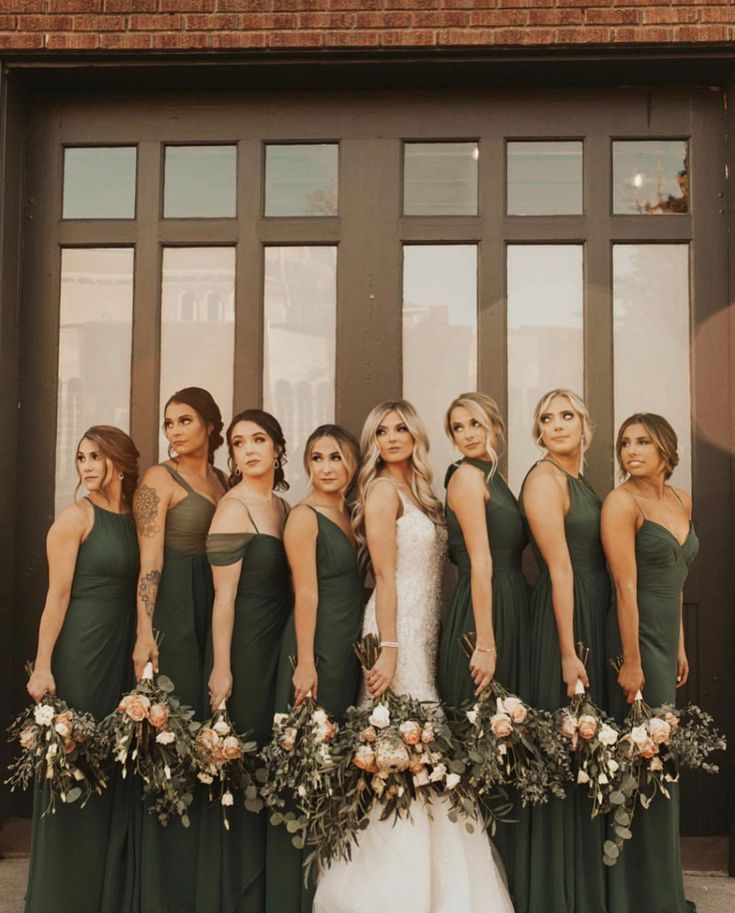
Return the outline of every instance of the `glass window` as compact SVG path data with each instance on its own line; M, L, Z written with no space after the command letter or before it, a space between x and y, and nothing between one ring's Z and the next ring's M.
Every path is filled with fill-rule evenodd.
M232 145L167 146L165 150L164 199L164 218L226 218L236 216L236 146Z
M404 214L424 216L439 215L476 215L478 211L477 194L479 147L476 142L434 142L428 143L406 142L404 146Z
M689 167L688 142L684 140L648 140L644 141L613 141L613 214L668 214L689 212Z
M509 484L517 493L527 471L542 454L531 437L533 411L538 400L547 390L564 387L583 395L583 247L579 245L509 245L507 251L508 397Z
M338 212L338 167L339 147L337 143L327 144L266 144L265 216L270 217L313 217L336 216Z
M307 482L302 463L303 446L308 435L320 424L334 421L335 400L336 296L337 249L333 246L286 246L265 248L264 322L265 326L263 396L264 409L275 415L282 425L287 442L288 460L286 475L291 487L289 497L293 504L306 492Z
M451 445L444 433L443 421L446 408L459 393L477 389L477 245L405 245L404 250L403 296L403 395L415 405L427 428L431 443L430 460L434 476L435 491L441 498L444 474L453 457Z
M163 252L161 322L160 417L162 423L164 404L171 394L184 387L197 386L208 389L220 408L226 424L231 413L233 400L235 249L231 247L165 248ZM159 440L159 458L166 459L168 443L161 430ZM228 460L224 445L216 454L216 464L224 469ZM219 307L211 308L212 301L218 302Z
M62 212L64 219L135 219L136 179L136 166L137 150L135 146L125 147L68 147L64 149L63 201Z
M507 211L509 215L562 215L583 213L583 143L579 141L512 141L507 143Z
M56 511L72 501L78 480L76 470L76 447L83 432L92 424L109 424L129 431L130 380L134 253L132 249L112 249L68 248L62 250L61 264L60 313L56 450Z
M691 412L689 334L689 248L687 244L618 244L613 249L614 363L615 385L614 396L616 433L621 422L634 412L653 412L665 416L678 435L680 463L673 475L673 483L691 490Z

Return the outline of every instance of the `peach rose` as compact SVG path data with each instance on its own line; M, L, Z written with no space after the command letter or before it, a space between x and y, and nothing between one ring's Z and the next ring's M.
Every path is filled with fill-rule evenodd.
M125 713L132 698L132 695L123 695L118 705L118 712Z
M140 722L146 718L151 705L150 699L144 695L136 694L131 696L131 698L127 705L126 710L127 715L135 722Z
M511 696L503 700L503 709L511 718L514 723L522 723L526 719L528 711L522 700L514 696Z
M671 734L671 728L668 722L662 719L656 718L652 718L649 723L649 731L654 744L659 745L667 743Z
M158 703L151 706L148 715L148 719L150 723L154 728L159 729L163 728L167 723L169 716L169 712L167 706L161 703Z
M233 736L226 736L222 743L222 755L224 759L229 761L237 759L241 757L241 751L239 742L237 738Z
M653 740L649 739L639 746L639 752L641 756L647 759L651 759L658 753L658 749Z
M593 716L586 714L580 717L579 720L578 733L580 738L586 741L589 741L593 739L597 733L598 728L597 721Z
M373 742L377 738L377 734L376 729L372 726L367 726L360 734L360 739L369 742Z
M77 744L73 739L67 738L64 742L64 753L69 754L73 752L76 748Z
M421 728L417 722L413 721L404 721L399 727L399 731L405 744L412 746L418 744L421 739Z
M497 713L491 717L490 726L493 733L497 738L503 738L508 737L511 733L513 728L511 719L506 713Z
M568 738L572 738L577 734L578 726L579 725L577 720L571 713L565 713L560 720L558 727L561 734Z
M37 740L37 731L35 726L27 726L20 732L19 739L21 746L25 749L29 749L35 747Z
M435 732L433 724L429 722L425 723L421 734L421 738L422 742L427 743L434 741L435 737Z
M375 752L369 745L360 745L356 751L353 760L354 765L360 769L370 773L375 773L378 769L375 760Z
M215 732L209 727L202 727L197 734L196 741L197 745L203 750L207 752L212 752L219 740Z
M664 720L669 724L671 732L675 732L678 728L679 722L678 716L674 713L668 710L664 716Z

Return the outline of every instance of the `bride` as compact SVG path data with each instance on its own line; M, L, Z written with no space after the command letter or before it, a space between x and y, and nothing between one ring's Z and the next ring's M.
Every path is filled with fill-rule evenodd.
M446 546L442 509L431 488L427 435L412 405L404 401L381 403L367 417L361 439L363 462L359 475L354 524L363 559L369 558L377 584L366 609L363 633L377 633L383 650L364 681L363 698L381 696L389 687L423 701L438 701L436 670L442 576ZM370 826L362 832L350 862L336 861L320 877L314 902L314 913L416 913L512 913L513 909L491 842L479 826L470 835L461 820L453 824L447 816L448 802L434 798L431 803L413 802L410 818L379 820L382 809L377 803L370 812Z

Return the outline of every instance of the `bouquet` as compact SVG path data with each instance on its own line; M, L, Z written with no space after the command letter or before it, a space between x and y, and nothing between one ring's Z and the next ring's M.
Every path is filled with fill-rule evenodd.
M165 826L173 815L178 816L184 828L190 825L188 809L193 799L193 790L196 774L196 765L194 736L201 724L193 721L194 711L183 705L173 696L174 684L166 675L158 675L155 679L150 661L135 688L122 697L117 708L101 724L101 730L111 742L115 760L121 765L123 779L131 768L143 780L143 797L149 801L149 812L157 814L160 823Z
M493 679L486 687L472 708L464 711L464 721L457 722L457 731L465 746L470 766L468 783L478 796L487 798L495 788L514 787L518 792L523 806L547 802L550 796L565 797L563 782L571 777L569 756L565 739L552 722L550 714L532 708ZM469 658L475 650L476 635L471 633L463 636L459 641ZM508 805L497 813L502 815L512 807Z
M210 803L214 799L213 786L217 785L219 793L219 802L222 809L224 826L228 831L230 827L226 809L234 805L234 792L238 791L243 794L245 809L257 813L264 807L259 794L258 780L262 780L263 769L258 766L257 743L236 732L223 702L213 716L196 730L194 758L197 770L197 780L208 786Z
M42 814L55 813L57 800L67 804L78 802L82 808L93 794L100 794L107 785L104 763L110 748L98 731L96 722L90 713L82 713L72 709L61 699L47 693L39 701L22 712L9 727L10 741L18 739L22 753L9 765L10 777L5 781L13 791L18 787L26 789L36 775L39 781L48 785L48 802Z

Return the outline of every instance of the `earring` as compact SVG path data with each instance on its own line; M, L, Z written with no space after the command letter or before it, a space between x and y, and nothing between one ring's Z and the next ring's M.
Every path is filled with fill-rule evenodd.
M276 457L274 461L274 468L277 470L281 468L281 462L279 457Z
M125 476L123 472L121 470L118 475L119 480L122 481L125 479Z
M175 454L176 453L171 444L169 444L167 450L168 455L169 459L173 459Z
M234 471L234 475L237 477L240 477L242 473L240 467L238 466L237 465Z

